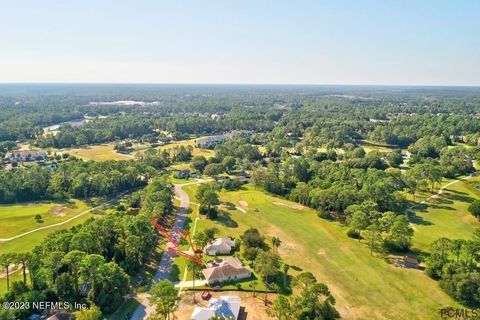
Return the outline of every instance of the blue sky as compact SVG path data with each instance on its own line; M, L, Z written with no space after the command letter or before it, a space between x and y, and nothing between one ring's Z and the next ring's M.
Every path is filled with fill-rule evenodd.
M216 0L156 0L116 1L104 0L52 1L0 0L0 82L116 82L139 83L258 83L317 84L395 84L418 85L480 85L480 1L472 0L452 1L430 0L332 0L328 1L284 0Z

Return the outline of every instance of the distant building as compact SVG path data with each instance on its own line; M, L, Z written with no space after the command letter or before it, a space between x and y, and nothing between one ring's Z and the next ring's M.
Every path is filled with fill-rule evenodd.
M190 177L190 170L179 170L181 171L176 171L175 173L175 177L179 179L185 179Z
M209 303L208 307L204 308L200 307L195 307L195 308L190 319L193 320L208 320L214 317L218 317L226 319L238 319L240 311L241 305L240 298L236 296L221 296L218 298L212 298Z
M69 312L61 310L54 312L51 316L46 319L49 320L68 320L73 319L72 315Z
M409 256L405 256L404 259L404 266L407 268L411 268L418 269L419 267L419 262L415 257Z
M199 138L195 140L195 146L199 148L210 148L215 146L221 143L236 136L243 135L250 135L252 131L242 130L235 130L230 132L219 135L205 137Z
M209 244L204 248L204 252L209 255L214 256L219 254L222 255L230 254L235 247L235 241L229 238L216 238Z
M206 268L202 272L206 280L209 285L214 284L221 283L229 281L235 281L243 279L251 278L251 271L243 265L243 264L238 258L234 257L228 257L223 259L218 259L212 262L208 263Z
M44 151L40 151L22 150L20 151L12 151L6 154L5 158L11 162L20 162L37 161L41 161L46 160L48 154Z

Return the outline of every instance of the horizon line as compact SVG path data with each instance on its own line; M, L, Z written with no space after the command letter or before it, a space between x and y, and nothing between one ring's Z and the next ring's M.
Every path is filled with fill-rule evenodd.
M480 88L480 84L403 84L391 84L347 83L270 83L240 82L236 83L234 82L230 83L210 82L163 82L55 82L9 82L4 82L0 81L0 85L180 85L219 86L308 86L312 87L316 86L318 87L323 86L327 87L332 86L367 87L435 87Z

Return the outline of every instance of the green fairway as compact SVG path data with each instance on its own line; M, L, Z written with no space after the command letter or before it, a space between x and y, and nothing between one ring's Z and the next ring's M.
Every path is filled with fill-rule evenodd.
M23 273L21 269L19 270L18 270L13 273L11 273L9 277L10 281L10 287L12 284L12 282L18 281L22 281L23 283ZM6 278L2 273L2 276L0 278L0 295L2 295L6 292L7 288L7 282ZM27 284L30 285L30 281L28 275L27 276Z
M441 197L429 200L427 205L414 210L416 215L411 218L415 231L414 240L414 246L422 250L428 250L431 243L440 237L470 239L475 228L480 228L480 221L468 212L468 207L472 201L480 197L480 190L475 186L480 185L480 177L474 177L467 180L458 182L445 189Z
M337 308L346 319L437 319L440 307L458 305L440 289L437 283L428 277L421 270L403 269L389 264L380 257L371 257L368 246L346 236L346 228L334 223L318 218L313 210L288 201L267 195L250 186L245 190L221 194L221 200L239 206L241 200L246 213L237 210L225 211L217 221L207 220L203 217L198 223L197 231L216 226L219 236L238 236L247 228L258 228L267 238L267 242L274 235L279 237L282 241L279 251L284 260L288 263L304 270L313 272L319 280L327 284L337 300ZM291 268L293 274L295 268Z
M195 140L197 139L190 139L186 140L176 141L162 146L156 147L155 148L155 149L160 150L167 150L175 148L173 147L186 146L192 146L193 150L192 155L195 156L205 156L207 159L213 157L215 153L214 150L206 149L199 148L195 147ZM132 153L134 155L138 153L138 152L142 152L149 148L145 148L147 149L140 150Z
M92 213L87 213L63 225L49 228L42 230L34 232L11 241L5 242L0 242L0 254L11 252L24 252L28 251L32 249L36 246L48 235L63 229L67 229L81 223L85 221L89 218L96 216Z
M4 205L0 205L0 225L2 226L0 229L0 238L9 238L28 231L38 228L43 227L62 222L76 215L89 209L89 207L85 202L77 200L70 200L72 201L62 203L46 202L39 202L24 204ZM42 219L42 222L38 222L34 219L36 215L40 215Z

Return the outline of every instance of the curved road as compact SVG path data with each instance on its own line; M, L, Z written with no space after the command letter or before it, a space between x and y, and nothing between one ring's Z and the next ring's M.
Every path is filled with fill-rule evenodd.
M183 230L188 213L190 202L188 194L181 188L184 186L203 183L211 180L202 180L184 184L174 184L175 194L180 200L180 205L177 211L174 223L174 228L177 230ZM165 250L161 256L153 282L156 283L162 280L168 279L170 273L172 269L172 263L174 255ZM141 320L146 319L154 312L153 307L149 303L149 293L144 293L137 296L141 304L135 311L131 319L134 320ZM171 244L167 242L166 248Z

